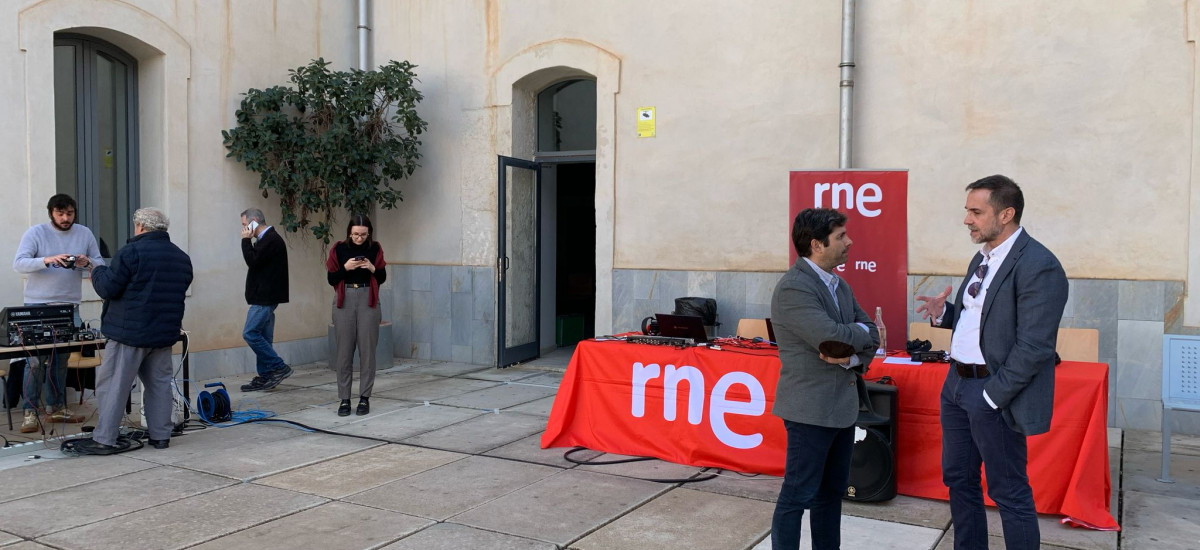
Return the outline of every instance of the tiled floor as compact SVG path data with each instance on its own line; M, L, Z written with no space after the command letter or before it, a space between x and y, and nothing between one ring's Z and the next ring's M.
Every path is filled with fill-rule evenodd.
M273 391L243 395L237 388L251 376L224 378L236 409L263 409L326 434L273 421L205 429L174 438L168 450L143 449L111 457L63 458L53 438L80 425L57 426L47 439L0 456L0 550L35 548L90 549L252 548L519 549L769 549L769 526L780 479L723 472L710 480L688 483L647 481L696 478L712 471L655 460L614 465L582 465L563 459L563 449L540 449L540 438L567 360L559 354L521 367L499 370L467 364L400 361L378 374L369 416L338 417L334 375L321 364L307 365ZM1110 431L1115 511L1125 530L1120 534L1073 529L1043 517L1043 549L1200 548L1200 437L1175 436L1172 486L1156 482L1160 461L1157 433ZM953 546L947 503L902 496L881 504L845 503L843 526L843 548L943 549ZM572 458L603 460L622 457L586 451ZM33 439L0 429L0 434L16 442ZM994 533L999 533L998 515L988 510ZM91 395L80 411L90 414ZM1004 548L996 535L990 547Z

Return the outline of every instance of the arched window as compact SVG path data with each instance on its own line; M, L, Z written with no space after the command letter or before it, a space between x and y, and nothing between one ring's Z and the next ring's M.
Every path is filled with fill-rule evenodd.
M78 203L77 222L89 227L97 236L103 253L110 256L132 236L131 217L138 204L139 166L138 162L136 60L112 44L88 36L56 33L54 56L54 83L57 192L71 194Z
M563 152L567 151L594 152L596 144L596 83L592 80L577 79L556 83L539 92L537 98L537 136L538 152Z

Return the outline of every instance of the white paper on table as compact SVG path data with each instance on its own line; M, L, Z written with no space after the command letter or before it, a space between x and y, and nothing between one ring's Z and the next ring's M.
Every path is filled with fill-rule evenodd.
M919 365L924 364L921 362L913 361L909 358L905 357L886 357L883 361L883 363L888 364L915 365Z

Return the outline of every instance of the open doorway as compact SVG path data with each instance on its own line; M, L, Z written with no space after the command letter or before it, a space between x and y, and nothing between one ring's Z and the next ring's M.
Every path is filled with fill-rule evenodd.
M559 162L543 161L542 166L542 254L541 263L542 297L541 301L542 339L541 351L543 355L558 348L573 346L577 341L595 336L596 277L595 170L594 159L577 162Z

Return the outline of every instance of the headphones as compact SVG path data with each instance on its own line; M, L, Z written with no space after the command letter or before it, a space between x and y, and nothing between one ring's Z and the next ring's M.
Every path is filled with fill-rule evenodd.
M205 384L205 388L220 386L215 392L201 391L197 398L197 412L202 420L209 423L232 421L231 401L223 383L219 382Z
M642 333L646 335L659 335L659 326L655 315L645 318L642 322Z

